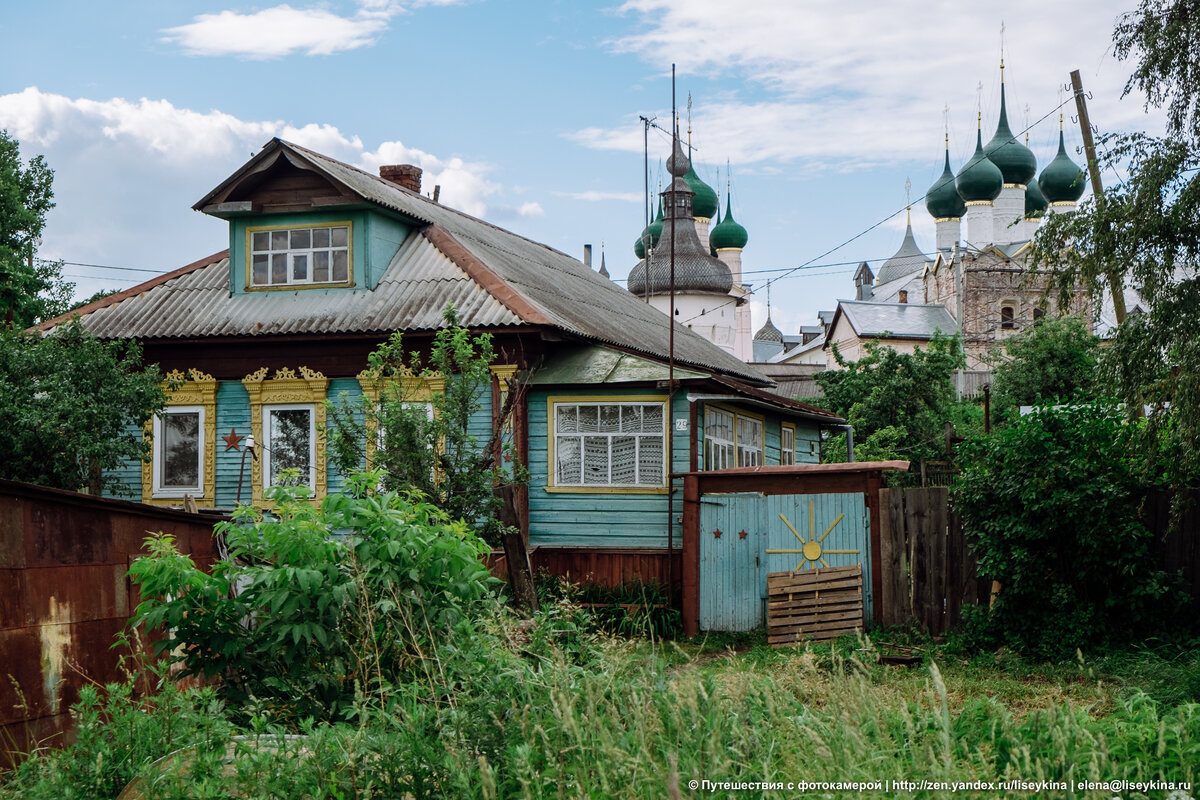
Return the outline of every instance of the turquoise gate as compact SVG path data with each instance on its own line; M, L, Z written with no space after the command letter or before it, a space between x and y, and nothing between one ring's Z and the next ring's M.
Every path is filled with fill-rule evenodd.
M731 632L749 630L766 625L765 606L768 573L863 564L865 622L870 625L872 614L870 513L863 493L780 494L772 495L754 493L706 494L699 500L699 629Z
M867 625L880 616L883 580L880 547L880 493L884 471L908 471L908 461L890 461L757 467L684 473L683 480L682 610L685 635L691 636L703 630L740 631L765 625L766 575L772 572L863 564L864 614Z

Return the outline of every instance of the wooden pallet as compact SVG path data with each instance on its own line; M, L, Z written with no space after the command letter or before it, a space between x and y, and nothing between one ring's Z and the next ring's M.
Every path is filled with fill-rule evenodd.
M786 647L808 639L824 640L863 630L863 610L862 565L847 566L768 574L768 644L773 647Z

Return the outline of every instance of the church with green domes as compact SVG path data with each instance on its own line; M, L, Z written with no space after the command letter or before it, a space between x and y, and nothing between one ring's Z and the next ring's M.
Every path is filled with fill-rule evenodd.
M1061 116L1058 152L1039 173L1036 155L1010 129L1001 63L1000 110L995 134L984 144L982 114L978 115L975 151L957 173L952 170L947 136L943 170L925 195L925 208L935 221L936 241L932 251L923 250L914 238L910 221L900 249L873 274L865 263L855 275L856 300L839 302L839 311L826 339L827 364L834 366L830 343L837 342L843 354L856 352L864 339L880 339L881 321L912 317L915 323L893 345L909 350L934 335L934 325L944 333L961 333L970 369L986 370L985 356L996 343L1028 326L1044 315L1080 314L1091 324L1091 300L1079 290L1066 308L1059 308L1056 298L1044 296L1045 280L1029 272L1025 261L1033 236L1045 214L1073 212L1086 187L1086 174L1067 154ZM923 306L908 314L896 306ZM932 313L937 306L949 314Z
M721 217L717 192L700 178L678 139L666 164L672 181L661 194L656 217L635 241L633 250L640 261L629 274L627 290L670 315L671 264L674 260L675 320L744 362L753 360L750 326L749 286L743 283L741 255L748 241L748 231L733 218L731 199L727 192L725 214Z

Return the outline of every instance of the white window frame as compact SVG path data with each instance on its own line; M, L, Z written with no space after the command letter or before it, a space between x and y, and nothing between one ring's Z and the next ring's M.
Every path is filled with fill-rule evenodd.
M789 423L781 423L780 428L780 465L794 465L796 461L795 445L796 441L796 429L794 425Z
M705 405L704 443L704 470L728 469L736 465L736 413L723 408ZM729 428L733 433L732 438L727 438L713 434L713 416L722 415L729 418Z
M765 421L761 418L738 413L736 417L737 458L739 467L747 467L762 466L765 461ZM742 441L743 423L757 427L758 441L757 446L744 445Z
M161 413L153 415L152 430L153 451L152 458L152 497L168 499L173 498L183 498L186 494L196 498L204 497L205 438L206 408L201 405L168 406ZM198 440L197 485L192 487L163 486L163 471L166 465L166 458L162 448L165 441L162 424L162 415L193 413L198 414L198 423L197 436Z
M254 289L260 289L296 286L345 286L353 283L353 227L349 220L335 223L271 227L247 227L246 253L247 287ZM289 237L289 248L281 250L269 245L266 251L254 248L255 235L264 234L271 241L276 233L287 233ZM326 280L318 281L314 279L315 262L314 255L319 252L329 254L329 275ZM254 255L264 255L268 257L266 282L260 283L254 280ZM338 281L333 278L333 267L334 253L344 251L346 255L346 278ZM273 267L273 256L286 254L286 268L283 282L272 281ZM290 248L291 233L308 230L310 246L306 248ZM318 247L312 245L313 233L318 230L329 230L331 239L330 246ZM295 260L299 255L307 259L306 277L297 280L293 275ZM338 228L346 228L347 242L345 246L332 246L332 230Z
M574 491L653 491L665 489L670 454L666 452L668 414L666 402L658 399L596 400L585 398L559 398L550 400L551 437L553 444L554 454L548 476L548 488L558 488ZM570 407L579 408L585 406L595 406L598 410L605 407L655 407L659 409L663 427L656 436L653 432L559 432L559 411ZM584 483L584 437L609 437L609 481L605 483ZM635 443L635 483L612 483L612 438L633 436ZM578 439L580 448L580 483L561 482L559 461L563 442L569 439ZM639 480L643 475L643 466L640 461L641 439L655 438L661 444L662 463L653 482Z
M309 475L304 485L315 491L316 489L316 406L312 403L292 403L290 404L263 404L262 411L261 429L263 433L262 454L263 484L264 488L274 486L272 479L271 427L270 414L275 411L304 410L309 412Z

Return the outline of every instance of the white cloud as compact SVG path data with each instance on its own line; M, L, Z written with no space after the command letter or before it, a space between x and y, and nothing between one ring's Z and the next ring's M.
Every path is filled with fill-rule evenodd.
M641 192L626 192L589 190L581 192L555 192L556 195L580 201L591 202L617 201L627 203L640 203L644 200Z
M719 164L728 159L748 169L801 160L810 171L856 169L916 158L939 159L944 106L949 104L952 163L962 164L974 146L977 82L982 80L985 141L994 129L999 102L1000 12L992 20L975 5L941 0L905 5L904 10L826 0L798 4L791 0L758 0L740 5L733 16L726 0L627 0L618 11L630 19L630 34L607 42L612 51L633 54L665 74L675 62L681 91L724 78L759 87L752 102L720 86L709 97L697 96L692 120L701 163ZM1143 129L1157 120L1145 117L1138 97L1118 102L1129 67L1114 61L1108 47L1115 18L1129 6L1125 0L1098 0L1084 16L1068 4L1047 4L1039 0L1013 0L1002 10L1007 23L1006 63L1010 120L1016 130L1024 127L1026 103L1034 120L1055 107L1071 70L1080 67L1086 88L1093 93L1092 118L1104 130ZM641 152L640 125L583 128L568 136L590 148ZM1056 113L1033 130L1031 144L1041 161L1051 157L1057 142Z
M229 10L195 16L194 22L163 30L163 41L179 44L188 55L231 56L259 60L277 58L299 52L308 55L328 55L373 44L377 35L387 28L388 19L397 11L388 3L377 9L373 3L351 16L344 17L323 8L297 9L285 4L248 14Z
M545 211L539 203L535 201L529 201L522 204L517 210L517 215L524 217L540 217L545 215Z

